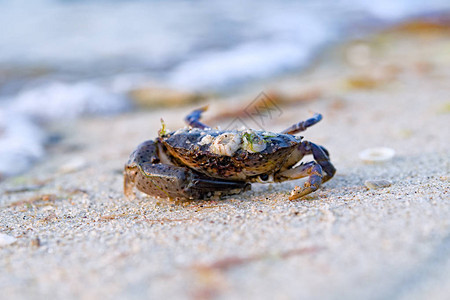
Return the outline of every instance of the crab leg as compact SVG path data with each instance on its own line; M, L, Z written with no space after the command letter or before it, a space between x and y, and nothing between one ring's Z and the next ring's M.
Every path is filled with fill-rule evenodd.
M216 191L223 195L233 194L250 189L250 184L243 182L226 181L207 177L186 168L171 165L161 164L144 163L140 165L140 172L136 172L136 177L134 181L138 190L148 194L162 197L177 198L200 199L206 196L212 196Z
M328 151L323 147L307 141L302 142L302 144L304 144L308 143L311 148L312 153L315 161L320 165L325 173L326 173L323 178L323 182L325 182L332 178L336 172L335 168L331 162L329 156Z
M299 146L298 150L304 155L312 154L316 162L321 166L323 170L326 174L324 175L323 182L327 181L333 177L336 171L336 170L332 163L331 163L328 150L322 146L313 143L308 141L303 141Z
M282 131L281 133L286 134L295 134L302 131L306 130L308 127L312 126L317 123L322 119L322 115L317 113L313 115L314 116L304 121L299 122Z
M205 106L201 108L193 111L188 115L186 116L185 120L188 125L194 127L192 128L197 128L201 129L210 128L210 127L204 124L199 121L201 118L202 113L207 110L208 106Z

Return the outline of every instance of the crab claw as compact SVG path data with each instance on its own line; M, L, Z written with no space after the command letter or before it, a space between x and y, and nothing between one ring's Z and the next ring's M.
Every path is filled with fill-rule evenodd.
M317 190L320 186L322 182L322 178L318 176L312 176L313 178L304 183L303 187L298 186L297 185L291 193L289 200L294 200L300 198Z
M315 163L311 163L309 167L305 170L308 172L309 176L308 180L304 183L302 187L298 186L296 186L292 192L289 198L289 200L294 200L300 198L317 190L321 185L323 181L323 174L322 169L319 165Z

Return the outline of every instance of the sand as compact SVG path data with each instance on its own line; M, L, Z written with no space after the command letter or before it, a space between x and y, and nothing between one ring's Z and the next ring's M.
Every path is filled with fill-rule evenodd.
M448 31L425 35L393 31L381 34L365 41L347 45L323 58L319 64L305 74L295 74L249 86L243 90L211 102L209 118L238 99L250 100L261 91L276 90L293 96L315 88L321 91L317 99L280 106L281 115L267 120L267 129L277 131L309 116L311 112L322 112L324 120L304 133L305 139L327 146L338 173L318 191L303 199L288 201L289 192L302 181L253 186L252 191L217 201L172 201L139 194L136 200L127 200L122 192L123 166L134 147L142 141L155 137L162 117L172 130L182 125L182 116L193 107L129 113L118 117L87 119L67 125L55 124L54 131L64 137L60 143L49 147L49 157L22 176L7 179L0 183L0 233L16 239L4 238L0 239L0 298L9 299L136 299L146 298L155 299L225 299L240 298L263 299L444 299L450 298L450 199L448 194L450 178L449 113L450 89L450 48ZM385 163L365 164L357 156L361 150L381 146L396 150L396 156ZM390 180L390 187L369 190L363 183L367 180Z

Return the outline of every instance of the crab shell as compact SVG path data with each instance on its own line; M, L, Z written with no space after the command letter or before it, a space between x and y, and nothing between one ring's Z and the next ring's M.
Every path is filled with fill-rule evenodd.
M302 137L297 137L287 134L270 133L262 131L252 131L253 135L259 138L259 147L256 152L245 148L243 138L245 131L223 131L211 129L195 129L182 129L165 135L159 138L165 149L175 163L180 166L186 166L199 172L214 178L233 180L248 180L252 181L252 177L256 177L262 174L270 175L276 172L284 165L290 155L301 141ZM262 141L266 145L261 147Z

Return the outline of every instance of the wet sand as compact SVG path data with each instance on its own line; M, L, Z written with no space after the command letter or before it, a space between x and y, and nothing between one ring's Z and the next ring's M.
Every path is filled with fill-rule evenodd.
M450 110L450 46L448 29L425 34L402 29L378 35L368 40L352 43L325 57L308 72L252 85L237 93L212 101L206 117L212 122L218 113L243 100L250 101L262 91L277 91L293 101L289 104L280 101L278 116L265 119L267 130L277 131L309 116L311 112L321 112L325 119L302 134L307 139L326 146L338 173L318 191L303 199L288 201L289 192L302 181L252 186L252 191L217 201L174 201L154 198L141 194L134 201L123 197L122 170L129 154L138 143L156 136L162 116L171 130L183 126L182 118L192 107L130 113L119 117L87 119L65 126L55 126L54 131L63 134L63 140L49 149L49 158L22 176L0 182L0 232L16 239L12 244L9 239L0 238L0 285L2 296L8 299L80 298L87 299L181 298L212 299L250 298L255 299L446 299L450 293L450 203L448 192L450 179ZM380 146L395 148L396 156L385 163L367 164L358 159L358 153L365 149ZM390 180L392 186L370 191L363 182L374 179ZM234 119L221 120L223 127ZM314 97L301 97L318 90ZM245 123L255 122L244 118Z

